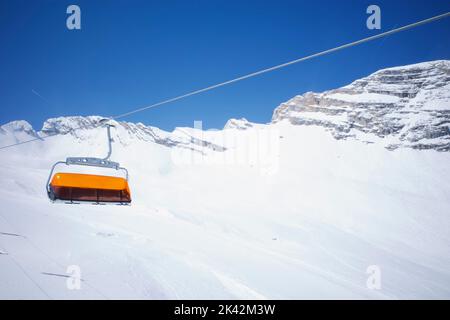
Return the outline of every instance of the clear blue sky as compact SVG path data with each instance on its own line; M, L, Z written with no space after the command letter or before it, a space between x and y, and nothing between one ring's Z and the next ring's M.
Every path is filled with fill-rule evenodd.
M138 1L62 0L0 0L0 123L21 119L29 121L36 129L40 129L44 120L50 117L97 114L107 116L115 115L193 90L380 32L366 29L366 7L371 4L380 5L382 13L382 31L442 13L450 11L450 2L446 0L406 1L396 0L354 1L293 1L183 0ZM450 59L450 18L406 32L302 63L268 74L132 116L123 120L147 123L170 131L176 126L192 126L194 120L203 120L205 128L223 127L227 119L244 117L254 122L269 122L275 106L294 96L309 91L321 91L341 86L381 68L438 59ZM81 7L82 31L69 31L66 27L66 7L74 3Z

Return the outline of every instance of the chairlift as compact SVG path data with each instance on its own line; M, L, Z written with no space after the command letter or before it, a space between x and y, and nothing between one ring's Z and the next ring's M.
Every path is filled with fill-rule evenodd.
M131 195L128 183L129 178L127 169L123 167L117 162L110 161L109 159L112 153L112 140L110 130L114 125L107 123L107 119L102 119L101 121L107 129L107 133L109 150L106 158L80 157L69 157L64 161L58 161L52 167L47 182L46 187L47 195L52 202L61 202L69 204L89 203L96 204L106 204L129 205L131 202ZM99 175L79 173L70 173L58 172L54 174L55 168L62 164L69 166L86 166L111 169L124 172L125 177Z

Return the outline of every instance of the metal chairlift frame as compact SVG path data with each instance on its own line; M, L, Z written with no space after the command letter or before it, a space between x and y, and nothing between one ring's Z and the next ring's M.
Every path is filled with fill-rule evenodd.
M119 163L109 160L111 156L112 152L112 141L111 135L110 128L115 126L109 123L105 123L104 125L107 129L108 147L108 152L107 156L103 158L87 157L67 157L65 161L59 161L54 164L51 169L46 185L46 191L49 198L52 202L58 201L54 196L53 192L50 185L54 170L59 164L86 166L105 168L107 168L124 171L125 173L125 179L128 183L129 177L128 171L125 167L121 167ZM89 202L95 204L107 204L106 202L84 201L82 202ZM114 204L123 205L129 205L129 203L121 202L113 202ZM75 202L71 200L72 201L62 201L65 203L75 204L79 204L79 202ZM104 123L109 119L103 119L99 121Z

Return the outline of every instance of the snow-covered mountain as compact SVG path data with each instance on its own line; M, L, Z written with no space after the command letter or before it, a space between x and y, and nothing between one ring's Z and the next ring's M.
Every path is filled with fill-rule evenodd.
M359 79L344 87L320 93L309 92L295 97L277 107L274 111L271 124L285 120L294 125L312 125L326 128L337 139L353 138L368 143L383 143L390 151L400 147L410 147L416 149L434 149L438 151L450 151L450 60L440 60L380 70L364 78ZM96 128L102 117L98 116L82 117L81 116L48 119L38 133L24 120L11 122L0 127L1 141L12 143L23 140L28 137L43 137L56 134L70 134L80 139L81 131ZM196 138L188 128L178 128L171 133L140 123L114 122L121 129L118 137L123 145L135 140L153 142L170 147L174 146L195 149L199 146L223 151L222 146L211 145L206 141ZM230 119L223 128L245 130L255 125L244 119Z
M434 149L440 151L450 151L450 60L442 60L380 70L364 78L355 81L345 87L320 93L308 92L302 95L297 96L276 108L272 120L272 124L287 118L294 125L316 125L324 127L331 132L336 139L344 139L352 137L367 142L373 142L377 141L385 144L388 149L395 149L402 146L420 149Z
M29 123L23 120L10 122L0 127L0 139L5 145L36 138L43 138L52 137L58 135L69 135L75 138L76 141L82 141L93 137L86 133L94 131L96 135L102 126L100 121L105 117L97 116L72 116L68 117L51 118L45 121L40 131L35 131ZM116 139L116 142L125 146L135 141L141 141L152 142L169 147L174 147L187 148L198 151L199 148L209 148L218 151L223 151L221 147L202 140L196 137L189 128L178 128L170 133L151 126L147 126L141 123L137 123L110 121L117 129L113 135Z
M23 120L0 126L0 146L31 139L36 141L0 151L0 298L204 298L296 299L301 298L450 298L450 155L448 151L449 81L449 61L437 61L382 70L342 88L319 94L309 93L294 98L276 109L271 124L256 124L243 119L230 119L223 130L207 131L191 128L177 128L172 133L139 123L115 122L112 159L129 169L132 206L67 205L51 203L46 197L45 186L52 164L69 156L104 156L107 150L105 129L98 126L100 116L50 118L38 132ZM72 291L67 283L74 266L81 269L81 289ZM373 270L377 270L379 286L372 286ZM56 170L64 171L76 169L63 165Z

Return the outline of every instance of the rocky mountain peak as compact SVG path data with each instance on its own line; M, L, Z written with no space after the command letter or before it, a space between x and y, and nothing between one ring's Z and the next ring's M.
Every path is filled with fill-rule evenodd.
M225 123L224 129L232 129L245 130L249 128L253 127L253 126L247 119L243 118L239 119L229 119L226 124Z
M295 125L316 125L325 127L337 139L355 138L367 142L373 142L381 139L388 149L395 149L402 146L420 149L434 149L440 151L450 151L450 60L440 60L380 70L366 77L355 81L344 87L320 93L308 92L302 95L297 96L276 108L273 114L272 123L285 120Z

